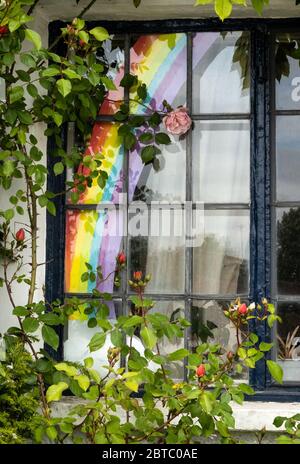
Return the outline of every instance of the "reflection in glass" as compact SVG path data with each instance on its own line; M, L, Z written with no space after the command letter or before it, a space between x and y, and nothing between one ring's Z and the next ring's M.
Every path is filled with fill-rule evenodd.
M184 210L161 210L150 208L140 212L130 213L129 218L129 242L130 246L129 259L129 269L130 275L137 270L141 270L144 274L151 274L152 278L147 287L149 293L184 293L185 269L185 246L184 223Z
M148 96L145 103L153 109L161 110L163 100L166 100L171 106L176 107L180 105L184 105L186 100L187 50L186 44L187 42L185 33L173 34L147 35L135 37L134 36L130 54L130 63L131 73L136 75L140 81L147 85ZM143 106L135 103L131 103L131 113L144 113L148 110ZM130 96L134 98L135 94Z
M168 317L168 319L173 321L179 318L184 318L184 301L171 301L161 300L159 301L154 301L154 307L148 313L159 313ZM166 337L163 337L159 342L159 350L161 355L167 355L179 349L184 348L184 337L175 337L170 340ZM183 380L184 376L184 368L183 361L177 361L165 364L166 369L170 371L172 378L178 380ZM143 355L144 351L144 347L139 337L139 330L138 328L133 339L133 346ZM159 365L150 361L149 368L154 371L158 370ZM153 351L156 351L155 347Z
M285 110L300 109L300 68L299 64L300 42L300 35L295 33L290 34L281 34L277 39L275 52L276 74L276 108L279 110Z
M295 294L300 295L300 223L300 208L289 208L291 209L278 208L277 213L277 255L278 277L278 294Z
M124 37L114 35L110 38L102 43L102 47L98 49L97 54L101 53L100 59L102 64L106 65L108 70L107 77L113 82L115 89L107 87L108 93L100 109L100 114L105 115L109 115L113 114L118 110L122 100L124 99L124 88L119 85L124 75L125 64L124 43ZM103 81L105 87L108 81Z
M140 155L141 147L137 147L137 149L130 154L129 179L129 196L130 200L137 200L149 202L152 201L181 201L185 200L185 189L186 179L185 172L186 164L185 141L181 141L176 138L171 136L171 145L161 145L162 154L157 156L159 163L159 169L154 169L153 164L145 165L142 161Z
M68 293L90 293L96 287L103 291L110 292L114 290L114 276L113 272L115 268L116 258L121 248L123 233L123 216L121 211L112 210L110 211L68 211L66 219L66 239L65 262L65 291ZM95 282L88 281L82 282L81 277L87 270L86 263L90 264L95 273L97 267L101 265L103 276L106 277L111 274L109 278L102 284L99 279Z
M300 152L299 148L300 144L300 137L299 133L300 121L300 116L278 116L276 120L276 171L277 193L277 199L281 201L296 201L300 200L299 176L300 164Z
M278 358L282 360L300 360L300 303L279 303L278 305L277 312L283 321L277 325L277 331L278 335L277 339L278 345Z
M249 268L249 212L241 210L220 210L218 211L205 211L204 224L204 228L197 237L193 251L193 294L217 294L221 295L232 294L248 294Z
M250 125L248 121L215 121L205 122L195 122L195 128L193 134L193 190L194 200L215 203L245 203L249 201L250 147Z
M246 33L235 32L223 34L215 32L196 33L193 40L193 113L246 113L250 112L249 71L250 58L249 54L250 40L250 35Z
M105 345L101 349L91 353L89 349L88 345L93 335L102 331L99 327L91 328L87 326L88 318L84 313L85 304L83 304L80 311L80 314L74 314L68 322L65 332L67 335L64 344L64 359L73 362L83 362L84 358L91 357L95 360L95 369L104 376L108 371L100 367L107 364L107 351L112 345L108 334ZM122 301L110 301L105 303L109 308L110 312L109 319L114 320L122 314Z
M233 324L224 316L223 311L228 308L230 301L198 300L192 301L191 320L191 349L195 350L197 346L203 343L220 344L223 350L221 351L224 353L231 351L235 352L237 348L236 330ZM239 377L247 378L247 370L245 369Z

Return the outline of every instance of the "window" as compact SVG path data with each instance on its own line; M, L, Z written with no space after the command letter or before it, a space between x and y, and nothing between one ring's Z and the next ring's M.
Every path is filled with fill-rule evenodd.
M266 324L254 326L262 341L275 341L272 357L282 363L286 391L299 400L300 371L297 363L300 341L300 286L299 282L300 254L298 227L300 223L300 189L298 180L300 103L299 33L278 32L278 22L270 21L260 24L230 21L231 27L216 29L209 21L197 22L183 20L172 24L137 24L134 35L126 23L111 24L113 39L106 44L107 59L113 62L111 73L117 87L103 104L93 130L92 149L104 153L108 180L103 191L96 182L82 195L78 204L72 205L70 197L58 208L62 215L56 218L48 217L48 258L57 257L47 265L48 298L78 296L83 299L82 310L72 318L61 337L61 355L70 360L82 359L88 355L87 343L94 329L89 329L81 322L89 317L84 313L84 301L90 300L94 288L113 293L113 300L109 305L111 318L130 312L130 292L125 278L121 288L114 287L113 275L102 284L80 281L86 262L95 267L101 263L106 276L114 269L116 255L124 248L128 258L127 279L135 269L153 274L147 292L156 302L155 309L169 315L178 309L192 322L183 343L191 348L200 340L213 338L230 349L234 341L228 321L223 317L222 308L238 295L245 301L257 301L264 296L270 299L284 322L271 332ZM157 109L165 98L173 107L184 105L190 109L194 128L183 141L175 137L159 156L159 166L143 166L137 149L127 154L118 135L118 124L113 117L119 106L111 101L129 97L117 86L126 70L135 74L148 85L149 95L147 104ZM264 398L283 398L282 388L272 382L262 359L254 370L240 374L259 390L266 390ZM177 364L172 373L178 379L185 377L185 367ZM147 110L142 106L130 103L131 114L141 114ZM64 238L54 250L53 244L59 230ZM68 140L70 147L77 137L70 126ZM165 350L171 349L166 341Z
M300 157L299 147L300 141L299 131L300 115L300 71L298 54L300 50L300 35L296 33L276 34L275 43L275 66L276 78L275 103L275 142L274 177L272 193L274 232L274 240L276 244L276 250L273 255L274 263L274 270L272 295L277 305L277 310L282 320L282 324L278 324L277 331L277 357L283 368L286 382L294 383L300 381L300 375L299 364L295 361L299 360L300 352L300 236L300 186L299 179Z

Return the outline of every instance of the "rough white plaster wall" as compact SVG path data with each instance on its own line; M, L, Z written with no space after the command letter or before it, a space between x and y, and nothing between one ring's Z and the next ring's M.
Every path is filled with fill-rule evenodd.
M12 315L12 308L5 288L0 288L0 333L4 333L11 325L17 326L16 317ZM45 246L46 224L46 218L45 209L39 209L38 225L39 231L39 237L42 237L39 241L38 256L38 262L41 263L45 262ZM40 33L43 41L43 45L47 47L48 41L48 22L41 11L37 10L35 22L30 24L30 27ZM12 206L9 202L9 197L19 188L25 188L21 178L20 180L14 182L10 191L0 190L0 209L6 209ZM46 164L47 142L46 137L43 135L44 129L43 125L39 123L33 128L32 133L38 140L38 146L44 154L43 162ZM28 286L25 284L15 284L14 289L15 304L19 305L27 304ZM45 270L43 265L38 268L36 300L42 297L42 290L45 280ZM14 219L13 226L15 233L20 227L24 227L21 223L28 224L28 217L26 214L23 216L16 215ZM25 43L24 51L33 47L30 43ZM26 252L24 262L29 263L29 254ZM12 264L11 270L14 268ZM27 271L30 269L27 266ZM40 89L41 92L45 90Z

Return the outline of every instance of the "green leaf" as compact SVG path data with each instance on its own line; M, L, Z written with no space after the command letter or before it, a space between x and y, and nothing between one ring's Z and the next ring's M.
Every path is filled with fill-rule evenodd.
M244 384L242 383L238 385L238 388L244 393L248 395L251 395L255 393L251 386L247 385L249 384Z
M84 364L87 369L89 369L93 367L94 361L92 357L89 357L84 359Z
M229 17L232 11L232 4L230 0L215 0L215 11L222 21L224 21L225 18Z
M189 351L187 349L183 349L183 348L174 352L169 355L168 356L168 360L171 361L177 361L181 360L185 357L189 355Z
M41 36L35 31L34 31L30 29L25 29L25 35L26 39L32 42L37 50L40 50L42 46Z
M42 328L42 336L44 341L56 351L59 345L59 339L58 335L53 328L50 327L46 325L45 324Z
M171 140L169 136L165 133L161 132L162 133L158 133L155 135L155 139L156 143L160 144L164 144L166 145L171 143Z
M50 201L48 201L47 205L47 209L50 214L54 216L56 215L56 208L54 203Z
M139 325L140 324L143 322L143 318L139 316L135 315L134 315L130 317L126 320L123 325L124 328L127 328Z
M103 41L109 38L110 36L108 32L105 28L101 27L96 27L92 29L88 32L91 34L99 41Z
M60 400L62 396L62 392L68 388L68 384L64 382L60 382L57 384L51 385L48 389L46 393L46 396L47 402L58 401Z
M71 82L67 79L61 78L56 83L58 90L63 97L65 97L71 92L72 88Z
M22 323L24 331L27 333L31 333L35 332L38 328L39 326L39 322L37 319L30 317L26 317L23 321Z
M212 399L212 395L208 392L203 392L199 398L200 404L205 412L209 414L212 410L213 406Z
M49 439L53 441L57 438L57 431L55 427L54 426L50 426L46 428L46 433Z
M274 345L274 343L269 343L261 342L259 346L259 350L265 352L271 351L270 350Z
M24 94L24 90L23 87L19 86L16 86L10 89L9 97L10 101L11 104L23 98Z
M141 0L133 0L134 5L137 9L141 3Z
M63 362L55 365L55 369L58 371L62 371L66 373L69 377L73 377L77 375L78 373L78 369L75 367L64 362Z
M15 167L15 165L13 161L11 160L5 160L3 163L2 169L3 175L8 177L12 175L14 171Z
M136 380L132 379L128 379L130 380L125 381L125 385L132 391L134 392L138 392L139 384Z
M92 338L88 345L90 350L90 352L96 351L102 348L105 343L106 339L106 334L104 333L96 333Z
M147 146L142 149L141 154L142 161L146 164L150 163L154 158L157 152L156 147L152 145L148 146Z
M142 339L144 343L147 348L151 349L155 346L157 342L157 338L153 331L148 327L144 327L141 331L140 334Z
M276 362L269 360L267 360L267 364L269 371L271 375L275 381L281 384L283 383L283 370Z
M79 385L82 390L87 391L90 385L90 381L88 377L88 376L82 374L74 377L75 381L76 379Z
M54 169L53 167L54 173L55 175L59 175L63 173L64 171L64 166L62 162L57 162L56 164L55 162Z
M274 426L278 428L282 426L287 419L286 417L277 416L274 420L273 423Z
M64 71L63 69L63 74L64 74L70 79L81 79L81 76L73 70L71 69L65 69Z
M251 0L253 8L257 11L259 15L262 15L263 10L264 6L264 0Z
M60 74L61 73L60 69L54 66L52 66L42 71L42 76L45 77L52 77Z

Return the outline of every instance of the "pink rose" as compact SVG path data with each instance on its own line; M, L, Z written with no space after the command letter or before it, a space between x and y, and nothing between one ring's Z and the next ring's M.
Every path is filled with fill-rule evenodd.
M188 132L192 124L192 120L188 114L187 108L183 107L179 107L166 115L163 119L164 124L168 132L172 134L178 135L182 135Z

